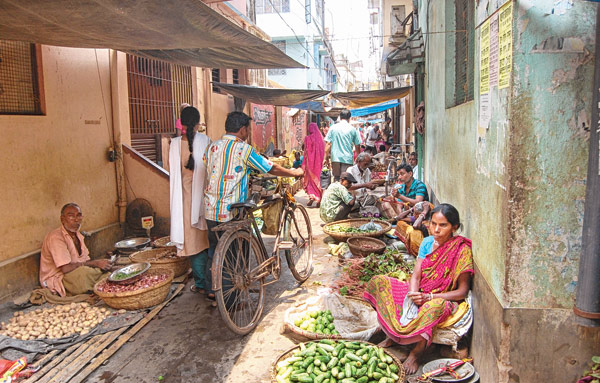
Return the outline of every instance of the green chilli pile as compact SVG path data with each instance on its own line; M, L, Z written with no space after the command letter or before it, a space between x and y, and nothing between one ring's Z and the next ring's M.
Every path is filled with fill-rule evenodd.
M393 383L399 380L399 368L394 362L391 356L385 353L384 349L376 346L361 342L337 341L327 339L316 342L310 342L299 345L299 349L295 351L287 358L278 362L276 366L277 373L276 377L277 383L290 383L294 382L313 383Z

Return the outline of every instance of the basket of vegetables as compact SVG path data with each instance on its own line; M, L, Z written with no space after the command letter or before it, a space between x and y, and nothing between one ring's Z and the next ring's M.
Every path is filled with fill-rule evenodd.
M172 269L175 278L184 274L189 270L190 266L189 257L179 257L174 249L167 247L165 248L160 248L140 251L132 254L129 257L132 262L137 263L143 263L147 262L151 264L151 269L161 268L162 269Z
M323 231L338 241L345 241L349 238L362 236L365 237L378 237L384 234L390 230L392 226L389 222L381 220L362 219L358 218L359 219L350 219L332 222L323 226ZM372 223L374 223L365 229L366 225Z
M173 276L173 271L170 269L150 269L142 275L142 277L134 283L130 284L120 284L111 282L105 277L94 286L94 293L104 300L107 305L116 309L136 310L154 306L164 301L168 294Z
M319 383L333 379L337 382L352 382L356 383L379 382L389 383L404 382L405 374L402 364L396 357L382 348L367 342L335 340L326 339L314 342L302 343L286 351L274 362L271 373L271 379L272 383L293 382L304 382Z
M335 327L332 311L324 309L322 310L311 309L311 310L300 311L290 310L286 311L284 321L287 328L292 334L292 338L297 341L315 340L324 339L342 339Z
M386 248L386 244L382 241L375 238L367 237L353 237L346 240L350 251L354 256L361 257L365 257L373 253L377 254L381 254L385 252Z

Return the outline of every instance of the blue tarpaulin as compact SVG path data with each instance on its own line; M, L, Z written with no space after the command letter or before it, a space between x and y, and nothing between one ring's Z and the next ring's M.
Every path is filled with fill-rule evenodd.
M354 109L351 110L352 117L357 117L369 115L378 113L395 107L399 105L398 99L392 100L377 104L362 108Z

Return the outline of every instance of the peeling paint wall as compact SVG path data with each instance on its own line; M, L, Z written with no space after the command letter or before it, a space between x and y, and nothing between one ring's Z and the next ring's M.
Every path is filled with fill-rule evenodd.
M427 165L425 169L425 181L432 189L440 202L451 203L459 210L464 226L463 234L472 240L475 262L480 265L481 276L487 280L500 301L504 285L506 203L507 195L505 165L507 156L505 145L508 125L506 115L494 115L485 141L477 141L478 91L475 92L475 100L450 108L445 107L447 65L453 66L453 46L449 46L445 33L426 33L453 30L446 22L446 10L453 11L453 6L446 8L437 2L427 10L427 2L421 1L419 13L426 42L425 92L426 122L424 161ZM497 96L505 105L508 91L504 90L502 96ZM476 60L475 84L478 84L478 65Z
M569 8L558 8L555 1L519 1L514 14L514 42L512 98L510 108L510 226L506 294L509 306L537 308L571 308L574 303L580 253L588 153L588 134L585 129L590 127L595 33L595 4L577 1Z

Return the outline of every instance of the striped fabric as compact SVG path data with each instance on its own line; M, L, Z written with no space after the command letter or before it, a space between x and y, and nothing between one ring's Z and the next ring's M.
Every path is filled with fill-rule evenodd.
M409 198L414 199L419 195L424 197L424 201L429 201L429 198L426 186L422 181L413 178L413 181L407 193L405 189L405 184L401 184L399 189L399 193Z
M205 189L205 219L214 221L225 222L232 220L230 205L236 203L245 201L248 196L248 184L250 171L254 169L265 174L272 169L273 163L268 160L255 151L253 147L233 135L224 135L221 139L210 145L205 155L205 159L209 181Z

